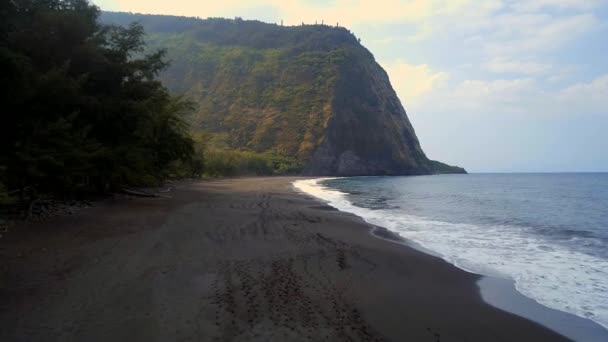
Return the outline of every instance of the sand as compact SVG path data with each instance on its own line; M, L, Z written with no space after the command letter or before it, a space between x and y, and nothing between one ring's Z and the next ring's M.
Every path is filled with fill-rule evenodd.
M487 305L481 300L476 282L477 276L460 270L439 259L405 246L372 236L369 225L353 215L337 211L293 189L291 183L295 178L242 178L180 184L170 194L173 198L146 198L109 200L71 216L20 228L0 239L0 341L461 341L562 341L563 337L537 324Z

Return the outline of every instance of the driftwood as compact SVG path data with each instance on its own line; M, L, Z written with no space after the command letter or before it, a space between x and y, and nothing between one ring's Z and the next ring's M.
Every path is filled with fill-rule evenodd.
M0 193L0 197L4 196L8 196L18 193L22 191L21 189L18 189L14 190L6 192Z
M169 188L163 190L159 190L159 192L166 193L171 191L172 189L171 185L170 187L167 187Z
M36 199L32 201L31 202L28 209L27 214L25 218L26 221L30 221L30 220L32 217L33 210L35 206L40 200L41 199Z
M58 202L48 199L36 198L30 202L27 212L25 215L25 221L28 222L32 221L36 216L43 216L47 215L57 209L61 204Z
M155 193L139 189L126 189L126 188L121 190L123 193L129 195L138 197L153 198L161 197L164 198L173 198L170 196L168 196Z

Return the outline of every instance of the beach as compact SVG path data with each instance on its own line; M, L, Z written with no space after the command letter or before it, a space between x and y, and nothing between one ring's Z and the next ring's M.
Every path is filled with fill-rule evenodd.
M268 178L242 178L177 183L167 197L107 200L73 215L15 229L0 240L0 340L9 341L337 341L562 341L564 337L538 324L490 306L482 300L477 283L479 276L459 269L438 258L392 241L393 236L351 214L338 211L293 188L294 177ZM375 230L379 238L370 233Z

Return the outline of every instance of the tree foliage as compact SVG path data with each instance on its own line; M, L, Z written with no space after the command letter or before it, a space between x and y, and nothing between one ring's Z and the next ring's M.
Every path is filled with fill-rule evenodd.
M284 175L297 174L302 171L303 165L294 158L280 156L269 153L259 153L248 151L229 150L207 149L204 155L204 167L203 172L205 176L213 177L224 176L261 176Z
M0 122L0 184L8 191L29 188L41 193L66 194L82 191L104 191L127 185L158 183L171 172L172 165L180 159L186 165L193 152L193 146L185 116L193 106L182 98L172 96L156 77L167 64L163 49L148 53L145 48L143 27L134 23L126 27L103 25L98 22L100 10L85 0L22 0L17 1L3 1L0 9L0 86L4 89L0 96L3 106Z

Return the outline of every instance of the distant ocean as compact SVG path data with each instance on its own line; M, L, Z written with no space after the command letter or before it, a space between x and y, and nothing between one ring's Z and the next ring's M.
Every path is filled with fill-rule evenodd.
M546 306L590 319L608 328L608 173L573 173L569 174L484 174L401 177L362 177L306 180L296 182L296 187L324 200L337 209L353 213L373 224L385 227L439 255L447 261L463 269L479 274L512 279L518 291Z

